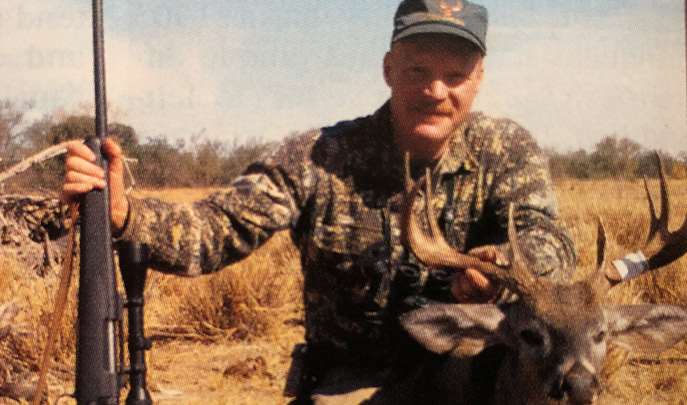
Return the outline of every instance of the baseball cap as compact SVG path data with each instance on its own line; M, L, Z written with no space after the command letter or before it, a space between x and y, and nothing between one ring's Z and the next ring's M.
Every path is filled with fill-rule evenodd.
M480 49L484 53L486 53L486 37L488 21L488 14L486 8L466 0L403 0L397 9L394 19L394 30L392 36L392 43L400 39L419 34L446 34L455 35L469 41Z

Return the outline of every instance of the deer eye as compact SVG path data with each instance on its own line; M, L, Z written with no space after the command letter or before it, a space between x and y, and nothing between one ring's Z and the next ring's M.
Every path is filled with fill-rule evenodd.
M542 346L544 342L544 337L539 333L533 330L525 329L520 332L520 337L527 345L535 347Z
M593 336L593 341L597 344L599 344L603 342L606 337L607 333L605 333L607 332L602 330Z

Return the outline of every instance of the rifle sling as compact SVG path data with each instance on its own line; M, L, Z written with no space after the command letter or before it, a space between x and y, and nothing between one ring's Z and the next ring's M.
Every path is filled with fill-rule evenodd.
M69 232L65 255L59 277L59 286L54 301L54 309L50 319L50 326L48 330L48 335L38 373L39 377L35 392L32 401L32 405L40 405L42 399L47 393L47 374L50 368L50 363L53 353L56 339L63 316L73 272L73 263L76 223L77 222L79 203L71 203L69 213L71 221L71 228Z

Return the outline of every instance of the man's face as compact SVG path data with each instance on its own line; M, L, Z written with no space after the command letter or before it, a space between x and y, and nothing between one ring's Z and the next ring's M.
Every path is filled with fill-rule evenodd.
M468 44L449 36L439 35L419 35L394 43L390 52L385 56L384 63L385 80L391 89L391 108L395 138L401 149L410 151L412 155L427 160L439 159L451 134L466 118L479 89L483 73L482 55Z

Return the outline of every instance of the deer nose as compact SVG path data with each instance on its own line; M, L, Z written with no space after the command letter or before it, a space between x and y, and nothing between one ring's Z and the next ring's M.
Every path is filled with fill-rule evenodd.
M548 394L550 398L557 400L562 400L564 396L563 385L563 376L564 375L560 374L556 376L554 381Z
M576 363L565 376L563 379L561 389L564 394L567 394L568 401L573 404L592 404L595 400L600 386L598 379L595 375L578 363Z

